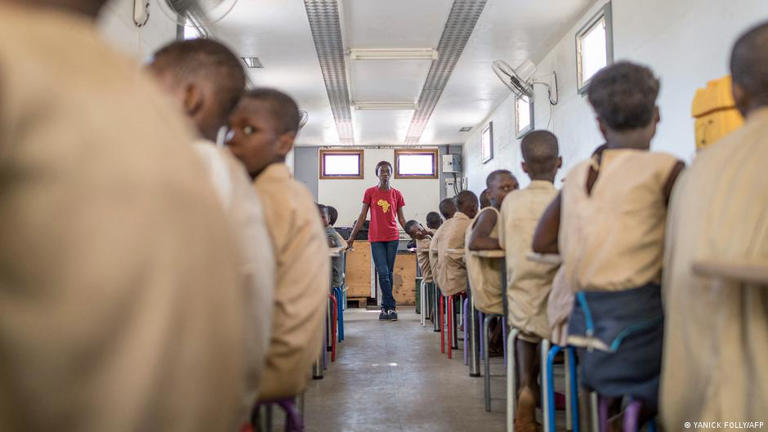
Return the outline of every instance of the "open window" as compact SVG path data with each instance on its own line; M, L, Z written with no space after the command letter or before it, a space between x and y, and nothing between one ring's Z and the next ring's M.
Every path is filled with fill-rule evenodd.
M437 149L423 149L413 150L395 149L395 164L394 166L396 179L434 179L438 178L437 164L438 158L438 153Z
M491 122L481 131L481 160L483 164L489 161L493 158L493 123Z
M515 117L515 125L516 137L520 138L532 130L534 126L533 117L533 103L528 97L524 96L516 98Z
M580 29L576 34L577 81L578 85L578 92L582 95L586 90L590 80L596 72L613 62L613 43L612 30L611 3L609 2Z
M327 150L321 149L319 153L320 168L319 166L320 179L364 179L363 164L363 150Z

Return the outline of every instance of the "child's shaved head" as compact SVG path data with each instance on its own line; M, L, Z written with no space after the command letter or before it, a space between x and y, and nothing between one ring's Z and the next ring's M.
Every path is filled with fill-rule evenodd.
M730 66L734 88L734 97L740 110L745 114L752 109L768 105L768 22L763 22L749 30L737 39L733 47L730 60Z
M489 191L487 188L483 190L479 196L480 208L482 209L491 206L491 202L489 196Z
M598 117L608 128L618 131L642 128L648 126L654 119L656 112L656 101L659 91L660 83L649 68L629 62L623 61L606 67L597 72L591 79L588 89L588 98Z
M453 217L456 211L456 204L452 198L446 198L440 202L439 206L439 210L442 215L445 219L449 219Z
M431 229L435 229L439 228L443 221L440 215L436 212L430 212L426 215L426 219L427 227Z
M524 170L530 175L532 179L539 179L553 177L560 165L558 138L551 132L546 130L534 130L526 135L521 142L521 150L524 162Z
M202 135L209 139L214 139L219 128L225 125L229 115L235 107L245 87L245 74L239 59L223 44L209 39L196 39L172 42L156 52L149 67L165 87L173 93L185 104L184 108L196 124ZM212 99L209 107L199 107L189 98L197 98L203 101L197 104L207 103L206 97Z
M478 206L478 199L476 195L470 191L466 190L459 193L455 198L456 206L459 211L472 218L477 214Z
M251 101L256 101L261 102L267 105L274 121L277 127L277 133L282 134L291 132L297 133L299 129L300 117L298 106L293 98L284 93L274 89L268 88L257 88L246 92L243 97Z

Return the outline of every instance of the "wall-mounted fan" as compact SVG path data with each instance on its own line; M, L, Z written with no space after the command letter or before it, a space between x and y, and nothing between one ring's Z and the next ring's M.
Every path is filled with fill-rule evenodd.
M556 105L559 99L558 92L558 85L556 72L552 71L552 83L534 80L533 74L537 71L535 66L531 61L526 60L516 68L512 68L508 63L502 60L497 60L492 63L492 68L497 77L508 87L510 91L518 97L525 97L529 98L533 97L533 86L537 84L545 86L548 89L549 101L551 105Z
M171 22L195 26L200 30L208 27L212 24L218 22L231 12L238 0L155 0L156 5ZM139 27L145 25L149 18L150 14L150 0L134 0L134 22Z

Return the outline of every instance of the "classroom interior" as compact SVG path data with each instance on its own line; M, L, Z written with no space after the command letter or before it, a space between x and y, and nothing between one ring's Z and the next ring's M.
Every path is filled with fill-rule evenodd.
M285 162L292 176L306 188L314 202L337 209L335 230L348 240L358 220L365 190L378 184L379 162L388 161L392 170L391 184L405 197L404 216L426 226L427 215L462 191L483 192L489 173L509 169L523 190L532 183L523 167L522 141L533 130L549 130L557 136L562 163L553 181L560 191L570 170L589 159L605 140L586 95L591 78L602 68L623 60L647 66L661 82L657 102L661 118L651 145L652 151L668 153L690 166L703 151L743 124L731 96L729 55L738 35L768 18L768 1L762 0L214 0L197 1L206 16L181 15L173 8L185 2L168 0L108 0L97 20L99 32L115 50L144 65L156 50L171 41L206 38L223 42L243 61L248 88L269 87L294 97L301 113L300 129ZM444 296L424 278L412 237L398 224L398 245L391 285L399 316L395 322L381 322L382 293L365 222L351 249L335 248L326 259L343 261L343 284L331 290L324 313L322 351L316 356L305 392L285 402L259 404L240 432L284 430L316 432L413 431L515 431L516 356L503 315L481 314L466 295ZM574 349L543 341L537 358L542 390L537 396L536 428L526 430L553 431L606 430L597 396L578 390ZM743 429L768 430L767 406L753 418L699 419L749 422ZM666 430L653 419L635 430ZM729 428L696 423L693 430Z

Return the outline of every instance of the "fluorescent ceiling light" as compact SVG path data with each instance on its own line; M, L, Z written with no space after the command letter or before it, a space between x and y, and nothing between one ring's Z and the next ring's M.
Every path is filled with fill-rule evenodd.
M373 49L353 49L347 50L351 60L434 60L438 59L438 53L435 49L429 48L407 48L401 49L379 48Z
M248 68L263 68L263 66L258 57L252 56L248 56L250 57L241 57L241 58Z
M412 102L354 102L353 105L356 110L415 110L418 106Z

